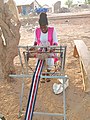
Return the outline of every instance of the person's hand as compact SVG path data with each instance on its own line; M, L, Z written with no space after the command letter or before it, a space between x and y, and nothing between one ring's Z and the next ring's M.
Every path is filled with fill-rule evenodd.
M51 48L50 50L50 54L51 53L55 51L55 48Z
M55 51L55 47L54 47L50 49L50 52L54 52Z
M35 47L32 47L28 50L31 51L35 50ZM33 46L37 46L37 42L35 41Z
M32 47L28 50L30 51L34 51L35 49L35 47Z
M54 47L50 49L50 52L54 52L56 48L57 47ZM53 46L57 46L57 43L54 43Z

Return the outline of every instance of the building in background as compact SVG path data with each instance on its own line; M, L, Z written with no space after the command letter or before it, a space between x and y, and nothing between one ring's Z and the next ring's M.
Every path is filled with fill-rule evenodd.
M48 12L52 12L59 13L60 11L61 5L61 1L57 1L53 6L54 7L50 7L50 6L46 4L42 6L38 3L40 2L37 2L37 0L32 1L34 2L30 2L30 1L26 3L19 5L17 5L18 10L19 14L26 15L31 14L29 13L34 13L36 8L43 8L48 9Z
M57 1L52 7L52 12L56 13L60 13L61 7L61 1Z
M36 8L40 7L40 3L39 5L38 2L35 0L33 2L29 2L25 4L17 5L18 10L19 14L26 15L30 13L30 12L34 12L35 8L38 7Z

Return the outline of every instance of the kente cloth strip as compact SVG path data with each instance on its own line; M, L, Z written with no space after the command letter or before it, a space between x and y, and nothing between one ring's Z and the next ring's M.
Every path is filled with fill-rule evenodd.
M34 108L35 107L35 103L37 94L39 82L41 73L43 68L44 62L46 60L38 60L35 70L32 80L31 87L30 86L30 91L28 101L27 107L25 115L25 119L23 120L32 120Z

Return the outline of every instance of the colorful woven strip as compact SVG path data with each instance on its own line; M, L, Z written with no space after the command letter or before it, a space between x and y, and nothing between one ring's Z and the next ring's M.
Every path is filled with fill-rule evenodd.
M44 60L38 60L36 68L33 76L30 90L28 101L27 107L25 115L25 119L23 120L32 120L34 108L37 94L39 81L40 79L40 77L44 63Z

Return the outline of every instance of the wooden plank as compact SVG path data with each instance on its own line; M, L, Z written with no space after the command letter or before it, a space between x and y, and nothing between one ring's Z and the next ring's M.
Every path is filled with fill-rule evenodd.
M80 61L80 64L83 75L84 82L82 83L86 84L83 86L85 86L84 90L87 92L90 91L90 50L89 52L88 48L85 43L81 40L74 40L74 45L75 43L74 50L74 57L79 57Z

